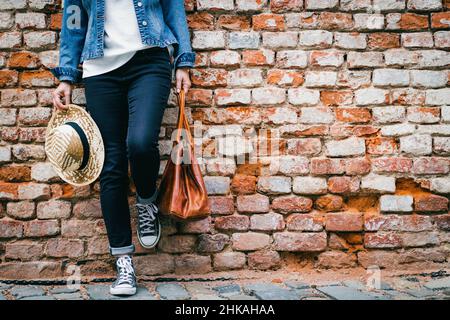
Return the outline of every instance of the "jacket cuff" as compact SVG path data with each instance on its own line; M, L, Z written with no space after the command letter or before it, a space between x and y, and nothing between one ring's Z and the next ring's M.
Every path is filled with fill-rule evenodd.
M71 67L56 67L50 69L51 73L61 81L67 81L73 83L77 83L81 81L82 75L82 71L79 70Z
M193 68L195 63L195 58L196 56L194 52L185 52L183 53L182 53L175 58L174 63L175 69L177 68L184 67L188 67Z

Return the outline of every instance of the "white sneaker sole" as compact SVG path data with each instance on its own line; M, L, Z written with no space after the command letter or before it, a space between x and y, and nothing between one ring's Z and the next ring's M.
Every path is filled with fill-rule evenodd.
M135 288L137 287L123 288L118 288L110 287L110 294L113 295L132 295L136 294L137 289Z
M156 240L153 244L149 245L143 243L139 234L139 231L137 231L137 237L139 242L143 248L147 249L151 249L155 247L157 247L156 246L160 240L161 234L161 223L159 229L159 231Z

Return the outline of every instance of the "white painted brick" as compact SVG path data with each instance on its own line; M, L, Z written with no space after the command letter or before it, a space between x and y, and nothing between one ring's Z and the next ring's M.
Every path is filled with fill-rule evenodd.
M298 36L297 32L293 31L288 31L284 32L264 32L262 35L263 42L263 46L270 48L293 48L297 46L298 40Z
M417 156L424 155L428 155L432 153L432 139L430 135L420 134L413 135L407 136L400 138L400 151L409 154Z
M450 122L450 106L448 105L441 107L441 113L442 121L445 122Z
M225 31L194 31L192 45L194 49L219 49L225 47Z
M386 212L412 212L413 210L413 197L409 195L382 195L380 198L380 207L381 211Z
M286 96L286 90L282 88L268 87L264 87L260 88L256 88L252 90L252 92L253 102L259 104L279 104L285 102Z
M379 67L383 66L383 53L379 52L348 52L347 56L348 68L374 67Z
M337 77L337 73L333 71L307 71L305 75L305 86L308 87L331 87L336 85Z
M431 191L439 193L449 194L450 192L450 177L440 177L436 178L431 178L430 180L431 184L430 185Z
M413 48L416 47L429 47L429 48L433 47L433 36L431 32L415 32L413 33L403 33L401 36L401 42L404 47L409 47Z
M379 104L383 104L387 103L389 99L388 98L389 93L387 90L372 88L368 88L364 89L360 89L355 91L355 100L357 105L366 105Z
M377 69L373 71L373 84L376 86L409 86L409 71L405 70L395 69Z
M435 47L440 48L449 48L450 46L450 31L439 31L434 33L434 39Z
M405 123L401 123L403 124L399 124L387 126L386 125L381 128L381 132L382 136L395 137L397 137L411 134L415 132L416 125Z
M289 89L288 92L288 97L289 103L293 104L294 105L303 105L310 106L318 104L320 99L320 93L318 90L314 90L302 88L295 88L293 89Z
M401 10L405 8L405 0L373 0L373 9L381 11L390 11Z
M233 0L219 0L221 1L215 0L197 0L197 8L199 11L204 10L212 11L219 10L233 10L234 8L234 4Z
M447 72L445 71L418 70L417 70L410 70L411 78L411 85L414 87L434 88L445 87L448 80Z
M326 152L327 156L334 157L341 157L359 155L365 155L365 143L363 138L351 137L346 139L340 140L334 140L326 142L325 147L326 145Z
M299 194L323 194L327 193L327 182L325 178L317 177L312 177L306 176L308 177L294 177L293 184L293 192Z
M332 43L333 38L333 34L331 32L323 30L309 30L307 31L301 31L299 34L299 43L301 46L314 47L327 47L331 45Z
M307 65L307 54L305 51L299 50L287 50L285 51L279 51L276 58L277 60L277 65L281 68L305 68Z
M443 89L439 89L427 90L426 93L425 104L430 105L445 105L449 103L450 99L450 88L441 88Z
M255 49L259 48L260 42L260 37L259 33L255 32L245 32L241 31L243 32L233 32L229 33L229 48L232 49L240 49L244 48Z
M241 68L236 70L231 71L228 73L229 77L229 82L228 82L231 86L246 87L251 87L256 86L262 84L263 79L262 76L262 70L258 69L245 69Z
M372 173L371 173L361 178L361 190L366 191L384 193L392 193L396 191L395 179L394 177L384 176Z
M421 54L416 51L412 51L404 49L391 49L384 52L385 61L386 65L391 66L395 65L398 66L412 66L418 63L420 55Z
M319 107L307 107L301 109L301 113L298 122L301 123L307 123L311 124L318 123L330 124L334 122L334 114L331 109L327 108Z
M407 7L407 8L412 10L429 11L433 11L442 9L442 0L408 0Z
M339 33L335 33L335 43L336 47L346 49L365 49L367 46L366 36L365 34L355 33L341 33L337 32Z
M372 108L372 117L373 121L380 123L389 123L402 122L405 118L405 108L402 106L386 106L384 107L376 107Z
M356 29L365 30L380 30L384 28L384 15L380 14L372 14L361 13L357 14L354 14L355 27Z
M338 4L339 1L337 0L305 0L305 7L307 10L328 9L335 8Z

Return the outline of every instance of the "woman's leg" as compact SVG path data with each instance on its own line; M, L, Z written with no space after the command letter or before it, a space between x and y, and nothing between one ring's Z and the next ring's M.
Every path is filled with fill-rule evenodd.
M170 92L171 82L171 66L167 49L153 50L148 50L144 53L140 52L135 57L133 66L131 68L136 70L135 75L130 81L128 93L129 112L128 151L130 162L131 172L136 188L138 196L142 198L149 198L155 195L156 187L160 163L160 156L158 146L158 139L162 120Z
M135 252L132 242L129 205L128 204L128 163L126 145L126 140L128 121L127 87L113 71L105 74L83 79L87 104L87 109L98 126L103 138L105 150L105 162L100 177L100 198L102 211L106 226L111 251L112 255L129 254Z

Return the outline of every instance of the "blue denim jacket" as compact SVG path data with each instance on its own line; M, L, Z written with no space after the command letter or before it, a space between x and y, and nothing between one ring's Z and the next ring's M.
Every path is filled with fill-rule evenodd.
M104 44L104 14L105 0L64 0L64 8L60 38L60 51L59 66L50 70L60 81L79 82L83 72L78 69L78 65L83 61L103 56ZM129 0L133 2L140 33L143 43L154 46L165 47L170 46L171 57L174 57L173 64L174 68L185 67L193 67L195 59L195 54L192 50L184 5L184 0Z

